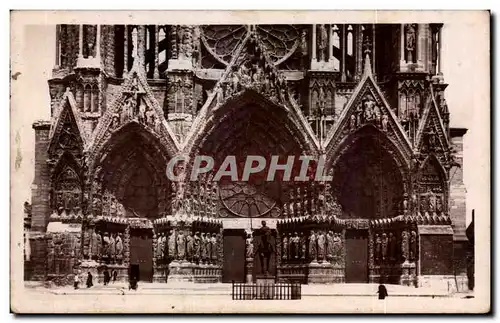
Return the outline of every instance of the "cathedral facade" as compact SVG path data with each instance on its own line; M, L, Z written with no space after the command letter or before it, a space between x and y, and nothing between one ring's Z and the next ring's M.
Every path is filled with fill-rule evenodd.
M261 268L258 250L262 220L270 229L272 243L269 270L277 281L298 281L302 283L388 283L421 286L462 282L466 278L465 189L462 179L462 138L467 130L449 127L450 114L443 94L447 86L441 71L441 24L317 24L305 25L57 25L56 29L56 61L49 84L51 120L35 122L35 165L29 234L30 255L25 261L25 279L67 283L76 272L90 272L101 280L104 269L117 270L120 281L134 275L141 280L159 282L183 281L199 283L212 282L253 281ZM210 156L218 166L231 154L242 164L245 156L279 156L284 163L290 156L323 157L325 171L331 181L266 181L256 177L249 181L215 180L211 171L190 179L194 158L201 155ZM182 157L175 170L181 180L171 181L166 174L168 161Z

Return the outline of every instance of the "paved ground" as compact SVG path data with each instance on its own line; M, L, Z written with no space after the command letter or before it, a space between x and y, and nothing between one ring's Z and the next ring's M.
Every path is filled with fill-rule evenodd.
M28 283L22 292L22 297L13 297L13 309L24 312L79 313L239 313L249 312L268 313L424 313L432 312L436 313L449 312L469 313L480 310L486 311L488 307L482 306L477 298L466 298L464 293L448 295L440 294L431 295L429 291L410 294L410 287L388 285L389 297L383 301L376 298L376 285L362 284L347 284L315 286L303 286L302 300L288 300L284 301L270 300L232 301L231 296L231 284L200 284L188 286L184 284L150 284L142 283L137 291L129 291L123 283L107 286L96 286L90 289L85 288L77 290L67 287L48 289ZM19 304L15 301L19 299L23 300Z

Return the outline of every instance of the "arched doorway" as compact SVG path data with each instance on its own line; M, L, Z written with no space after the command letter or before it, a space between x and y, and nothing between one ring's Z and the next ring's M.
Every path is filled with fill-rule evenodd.
M345 231L345 281L349 283L367 283L370 278L370 256L374 251L370 249L370 239L373 243L373 233L368 221L394 218L403 213L403 202L405 195L405 168L390 152L396 150L385 134L370 126L366 126L345 140L343 148L333 164L333 171L332 192L343 209L340 217L351 223ZM391 234L388 243L397 246L401 244L396 235ZM366 225L356 226L360 221Z
M228 156L235 156L238 172L237 180L224 175L217 183L216 206L218 216L223 218L230 228L224 232L223 269L223 281L245 281L245 233L259 228L261 220L269 221L279 218L282 214L282 206L289 197L288 190L291 182L281 180L285 172L278 171L274 180L267 181L268 170L273 156L279 156L279 164L285 164L289 156L299 157L304 154L315 156L316 153L286 109L271 102L252 90L247 90L218 109L210 119L198 138L194 139L194 149L190 152L190 156L207 155L214 158L214 169L218 170ZM248 156L260 156L265 158L266 166L260 173L250 175L249 180L241 180L243 169ZM276 260L275 255L271 257L270 273L276 274ZM254 275L260 268L259 259L254 259ZM291 172L291 179L298 174L298 169ZM216 173L207 174L207 178L212 178ZM192 165L188 165L187 171L188 175Z
M101 214L105 217L100 226L96 226L96 230L100 230L103 236L123 235L129 243L125 248L129 256L123 261L142 281L152 281L153 275L153 221L157 218L169 213L171 196L170 187L165 171L169 155L157 138L138 123L132 122L121 128L112 136L100 155L100 162L96 170L95 183L93 183L93 196L101 199ZM127 226L114 226L106 222L106 217L124 219L118 223L127 223Z

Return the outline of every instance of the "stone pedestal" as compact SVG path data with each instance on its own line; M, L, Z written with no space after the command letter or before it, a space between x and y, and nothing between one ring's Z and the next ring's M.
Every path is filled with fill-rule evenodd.
M402 269L401 275L400 278L400 284L403 285L410 286L414 284L413 272L415 271L415 264L407 261L405 261L402 265L401 269Z
M258 275L256 278L257 295L256 295L258 299L273 299L274 297L274 290L275 278L274 276L266 275Z
M169 282L194 282L193 271L193 264L189 262L181 261L174 261L169 264L168 270L169 268L169 274L167 280Z
M320 263L316 262L311 262L309 265L308 283L311 284L319 283L321 284L330 283L334 283L334 270L333 265L327 262Z
M246 258L246 283L249 284L253 282L253 258Z
M153 282L158 283L163 283L167 282L167 278L169 273L169 269L168 266L164 265L159 265L155 268L153 276Z
M112 274L115 269L117 273L117 277L116 282L128 282L129 279L128 274L128 266L125 264L105 264L99 263L93 260L83 261L80 266L81 277L81 287L85 286L88 273L89 271L93 277L93 284L103 284L104 280L104 270L107 269L110 275L111 280L109 284L113 284L113 279Z

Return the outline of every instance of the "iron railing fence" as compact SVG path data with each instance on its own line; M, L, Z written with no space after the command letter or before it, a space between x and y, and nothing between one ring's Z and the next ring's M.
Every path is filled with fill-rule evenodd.
M244 283L238 283L232 282L232 299L235 300L296 300L301 299L301 284L297 283L280 283L262 284L250 283L252 284Z

